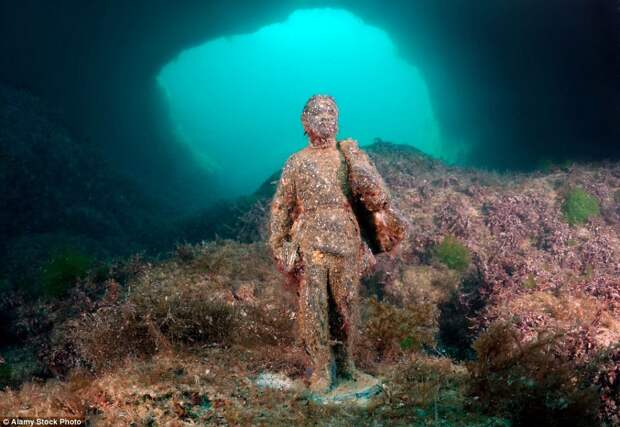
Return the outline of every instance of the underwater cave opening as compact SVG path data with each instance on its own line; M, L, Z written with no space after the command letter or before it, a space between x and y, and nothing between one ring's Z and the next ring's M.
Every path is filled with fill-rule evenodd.
M160 70L158 81L167 99L171 118L179 144L186 144L205 169L213 173L222 194L232 197L253 192L280 167L289 155L306 145L300 120L301 111L306 100L315 93L327 93L335 97L340 109L340 138L352 137L364 145L371 144L376 137L396 143L412 145L431 155L449 160L450 155L442 145L440 130L433 111L427 87L420 71L400 56L396 46L384 30L368 25L346 9L297 9L283 22L265 26L253 33L215 39L183 51Z

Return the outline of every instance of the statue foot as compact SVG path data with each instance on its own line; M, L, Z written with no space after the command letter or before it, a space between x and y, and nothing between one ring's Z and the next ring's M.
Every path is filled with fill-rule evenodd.
M326 393L330 391L332 386L332 382L331 375L326 372L319 372L315 371L310 378L310 384L309 388L312 392L317 393Z
M343 371L344 376L345 376L352 380L353 381L357 381L367 375L361 371L358 370L352 360L348 359L345 364Z

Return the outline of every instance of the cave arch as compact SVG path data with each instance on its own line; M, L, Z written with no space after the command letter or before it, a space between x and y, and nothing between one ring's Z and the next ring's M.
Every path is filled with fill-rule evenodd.
M295 9L284 22L261 27L257 32L216 39L184 51L159 71L158 80L167 96L173 123L177 129L180 143L194 152L220 183L218 187L231 196L252 193L282 165L290 154L308 145L299 117L304 102L314 93L328 93L334 97L340 109L339 138L354 137L362 145L371 144L376 137L397 143L412 145L430 155L452 161L455 152L445 150L430 102L427 86L418 69L402 58L388 34L380 28L366 24L348 10L332 8Z
M620 114L619 51L620 42L617 0L566 0L498 2L487 0L473 6L469 2L421 0L388 6L381 0L304 1L303 7L339 7L348 10L373 25L385 29L411 63L420 63L444 135L472 144L472 164L499 168L527 166L540 158L574 157L597 158L620 157L618 118ZM0 3L0 79L15 86L28 89L64 111L71 128L104 149L117 166L138 178L146 187L166 176L171 189L186 188L189 181L202 182L205 178L189 167L190 157L171 162L166 154L171 148L165 108L154 80L158 69L182 50L218 36L251 32L264 25L284 20L300 3L290 0L257 2L246 0L223 2L186 1L181 4L149 0L84 2L77 0L58 2L28 0ZM455 94L458 101L442 102Z

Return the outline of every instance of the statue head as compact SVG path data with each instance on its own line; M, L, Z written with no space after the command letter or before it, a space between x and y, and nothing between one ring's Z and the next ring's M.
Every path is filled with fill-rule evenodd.
M304 129L304 134L309 136L311 145L318 147L326 145L335 138L338 132L338 108L334 99L328 95L313 95L305 104L301 117L302 122Z

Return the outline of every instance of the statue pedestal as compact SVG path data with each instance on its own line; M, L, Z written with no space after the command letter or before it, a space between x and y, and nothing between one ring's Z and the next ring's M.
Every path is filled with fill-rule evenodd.
M269 388L285 391L301 392L308 400L317 404L326 405L352 405L362 407L366 407L373 406L380 403L384 395L384 391L380 380L370 375L360 372L356 380L350 380L340 379L334 388L326 393L316 393L312 392L306 388L302 381L298 380L292 380L284 375L277 373L264 373L259 375L255 380L255 384L260 387Z
M361 373L356 381L350 380L340 380L336 387L327 393L310 393L309 401L325 405L353 405L365 407L379 400L383 392L383 388L380 380L370 375Z

